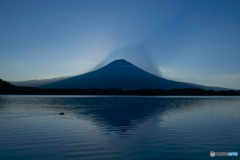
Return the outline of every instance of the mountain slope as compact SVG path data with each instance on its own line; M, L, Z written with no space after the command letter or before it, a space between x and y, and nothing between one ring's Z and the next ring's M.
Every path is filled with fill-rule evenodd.
M36 80L20 81L12 81L8 82L11 83L13 85L20 86L35 87L41 86L47 84L51 83L65 79L70 78L68 77L57 77L59 78L44 79L40 80Z
M92 72L87 73L55 82L40 86L40 88L112 88L131 89L154 88L164 89L183 88L196 88L194 86L180 82L172 81L156 76L141 69L125 60L116 60L107 65L106 66Z

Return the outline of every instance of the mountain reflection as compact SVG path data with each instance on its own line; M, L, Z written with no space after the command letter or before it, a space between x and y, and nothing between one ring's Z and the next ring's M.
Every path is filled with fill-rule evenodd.
M156 111L158 108L154 106L144 107L146 106L132 105L125 105L115 106L113 105L111 106L91 107L82 112L81 114L88 115L100 124L105 124L107 127L112 128L117 131L123 131L121 132L127 131L131 129L135 129L138 124L142 123L152 116L153 116Z
M115 97L113 98L105 98L105 104L100 104L85 106L78 106L74 107L72 111L73 111L74 115L81 119L81 118L86 117L100 126L104 126L108 131L114 131L120 133L128 132L128 131L136 129L139 125L146 122L151 119L155 116L161 116L164 112L171 111L183 106L185 107L190 105L193 101L184 100L182 101L178 99L158 98L140 98L142 97L134 98L129 98Z
M68 96L57 97L51 96L47 97L43 96L37 97L34 96L30 97L18 97L0 97L0 110L8 109L8 111L11 107L14 112L16 104L23 111L25 116L59 116L59 118L70 118L72 117L82 119L93 122L98 126L105 129L107 131L111 131L116 132L122 134L126 134L130 132L128 131L134 130L155 117L160 117L167 113L176 110L179 112L184 109L194 107L193 103L196 104L201 101L196 99L182 98L150 97L140 97L128 96L124 97L112 96L84 96L80 97ZM66 115L59 115L60 112L64 112ZM5 105L9 106L6 109Z

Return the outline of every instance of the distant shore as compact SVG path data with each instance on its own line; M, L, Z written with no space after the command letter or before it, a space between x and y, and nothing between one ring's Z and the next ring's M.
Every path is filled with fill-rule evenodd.
M0 80L0 94L3 95L13 95L11 94L18 95L127 95L148 96L182 96L180 95L187 96L239 96L240 94L240 90L219 90L221 91L205 90L196 88L174 89L169 90L157 89L138 89L134 90L112 89L99 89L95 88L85 89L43 89L31 87L21 87L12 85L6 81Z

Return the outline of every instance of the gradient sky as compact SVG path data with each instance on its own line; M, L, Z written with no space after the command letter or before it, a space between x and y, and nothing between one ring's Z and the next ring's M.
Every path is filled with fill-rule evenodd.
M159 74L166 78L179 81L189 82L207 85L240 89L240 0L0 0L0 78L9 81L16 81L38 79L42 79L65 76L69 76L81 74L97 68L115 59L125 59L152 73Z

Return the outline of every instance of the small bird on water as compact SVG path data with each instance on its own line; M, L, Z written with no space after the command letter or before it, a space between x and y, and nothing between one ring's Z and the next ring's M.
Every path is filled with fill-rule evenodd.
M64 115L64 112L62 112L58 114L63 115Z

